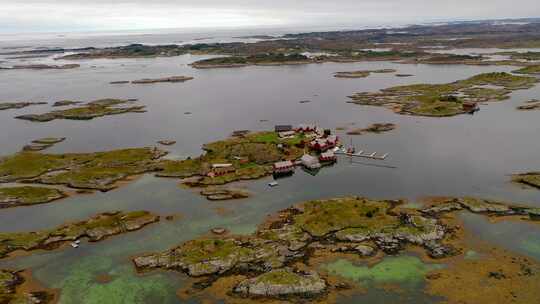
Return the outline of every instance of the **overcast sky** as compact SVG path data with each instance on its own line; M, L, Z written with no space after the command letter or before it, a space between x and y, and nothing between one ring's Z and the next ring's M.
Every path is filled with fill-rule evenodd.
M274 27L301 26L358 25L380 23L407 23L438 20L519 17L533 17L540 16L539 0L351 0L179 0L0 0L0 31L5 32L36 31L69 31L177 28L253 27L263 26Z

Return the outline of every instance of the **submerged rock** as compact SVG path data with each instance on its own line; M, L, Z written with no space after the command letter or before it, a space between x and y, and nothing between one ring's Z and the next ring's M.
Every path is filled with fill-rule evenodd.
M234 288L234 292L248 297L262 297L277 298L285 296L295 296L311 298L324 293L327 287L326 282L315 272L304 273L294 272L290 269L286 268L268 272L254 278L245 280L241 282Z
M194 79L193 77L181 76L173 76L171 77L160 78L154 79L144 79L131 81L132 84L150 84L154 83L171 82L173 83L178 82L183 82Z

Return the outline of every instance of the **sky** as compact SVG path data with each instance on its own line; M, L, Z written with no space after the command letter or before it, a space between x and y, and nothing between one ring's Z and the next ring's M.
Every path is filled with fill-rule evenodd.
M447 20L534 17L540 17L540 6L536 0L378 0L239 0L0 0L0 32L94 31L158 29L165 28L230 28L263 27L324 26L387 24L400 24Z

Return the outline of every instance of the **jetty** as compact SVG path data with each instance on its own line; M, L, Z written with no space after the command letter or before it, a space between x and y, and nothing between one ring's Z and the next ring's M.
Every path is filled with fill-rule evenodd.
M377 152L371 152L373 153L366 152L362 150L356 152L353 150L346 150L339 148L333 152L337 155L345 155L351 157L355 157L371 159L378 160L384 160L388 157L389 153L385 153L381 155Z

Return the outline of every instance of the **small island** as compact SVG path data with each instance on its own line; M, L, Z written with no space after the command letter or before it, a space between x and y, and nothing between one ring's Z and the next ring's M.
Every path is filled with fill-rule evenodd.
M394 73L397 71L394 69L382 69L378 70L362 70L356 71L342 72L338 72L334 73L334 77L339 78L364 78L368 77L372 73Z
M221 57L202 60L193 63L191 66L198 69L221 68L231 68L248 66L253 65L292 65L313 63L313 60L304 55L296 53L291 54L275 53L265 53L263 54L259 54L247 56L239 56Z
M48 203L57 200L67 197L65 193L55 188L27 186L20 186L18 187L0 187L0 208L8 208L21 206L25 206Z
M30 232L4 232L0 233L0 258L5 258L11 253L17 251L49 250L58 248L64 244L86 238L91 242L97 242L118 234L125 233L141 229L145 226L159 221L159 217L146 211L135 211L131 212L111 212L99 214L87 220L73 223L69 223L49 230L45 230Z
M145 105L129 105L130 100L118 99L101 99L99 100L91 101L84 105L63 110L58 110L41 114L27 114L14 117L23 120L28 120L34 122L47 122L58 119L79 120L90 120L99 117L129 113L140 113L145 111Z
M209 200L214 201L228 200L248 198L251 194L247 191L242 189L227 187L211 187L203 189L200 194L204 196Z
M221 185L240 180L258 179L272 174L272 164L284 160L296 160L302 156L304 150L300 148L304 134L298 133L289 138L280 138L277 132L263 131L264 132L248 133L240 137L236 136L220 141L207 144L203 146L204 154L198 157L184 160L162 160L163 170L155 174L160 177L167 177L191 178L184 183L194 187Z
M445 84L419 84L400 86L388 88L375 93L369 92L357 93L351 96L351 103L363 105L383 106L392 109L395 113L410 115L438 117L451 116L468 113L474 113L478 108L477 103L482 102L506 100L512 91L531 88L539 81L536 77L518 76L503 72L499 73L490 73L480 74L467 79Z
M358 129L352 130L347 132L348 135L362 135L368 133L373 133L378 134L388 132L394 130L396 127L396 125L392 123L374 123L376 124L372 124L366 128L362 129Z
M30 144L26 145L23 147L23 151L41 151L49 148L53 146L58 143L62 142L66 139L64 138L56 138L51 137L47 138L43 138L35 140L33 140Z
M517 109L523 111L540 110L540 100L536 99L533 99L526 102L522 105L518 106Z
M92 153L48 154L29 152L22 152L0 159L0 183L24 182L37 184L62 185L77 189L107 191L117 188L117 182L133 176L148 172L153 172L159 170L159 159L167 153L154 148L135 148Z

